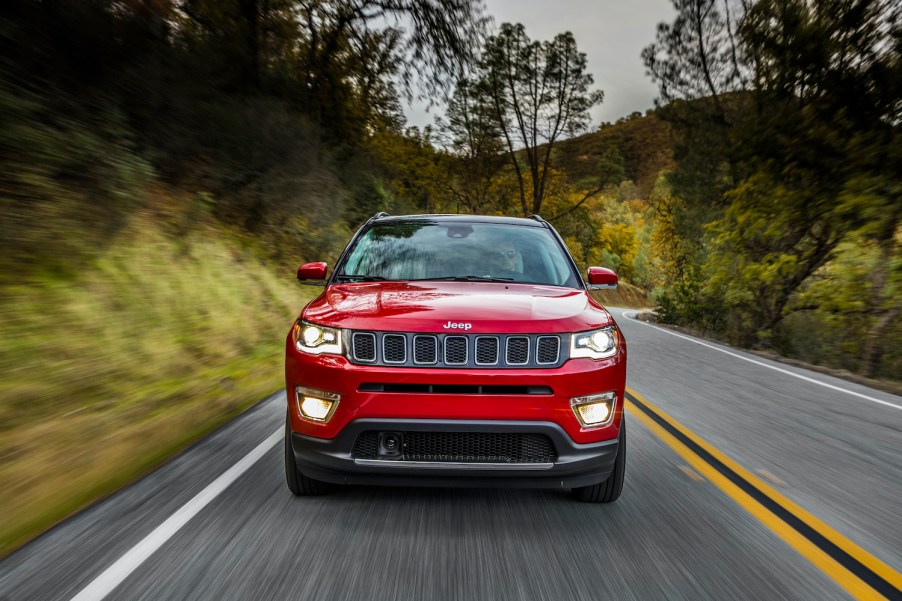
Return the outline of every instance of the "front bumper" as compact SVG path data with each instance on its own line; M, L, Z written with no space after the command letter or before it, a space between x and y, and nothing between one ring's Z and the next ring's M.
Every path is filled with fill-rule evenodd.
M433 423L457 420L535 422L552 423L575 444L588 444L617 439L621 423L626 374L626 348L613 357L601 360L571 359L559 367L548 369L443 369L354 365L342 356L305 354L297 350L289 335L286 356L286 380L291 431L311 438L334 439L353 423L364 419L413 420L429 420ZM617 397L612 422L605 427L583 428L574 415L570 403L571 397L614 391ZM341 394L341 399L329 423L315 423L300 417L294 390L299 386ZM467 384L495 390L489 394L460 394L409 392L373 392L372 386L381 384L414 387ZM534 387L548 392L538 394L505 394L498 391L504 387Z
M618 450L618 438L586 444L575 443L563 429L555 423L538 421L398 419L364 418L352 421L334 438L325 439L292 432L290 442L298 468L305 475L314 479L337 484L380 484L406 486L476 486L546 488L571 488L591 485L606 480L612 471ZM365 431L480 432L495 433L508 432L544 434L550 438L558 455L552 463L507 463L503 464L401 461L397 460L363 460L352 457L353 448L358 436Z

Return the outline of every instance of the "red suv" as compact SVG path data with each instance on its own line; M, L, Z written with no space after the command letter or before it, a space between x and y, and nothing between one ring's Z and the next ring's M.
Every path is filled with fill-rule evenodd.
M286 354L287 413L285 445L286 476L289 489L296 495L322 494L333 484L504 486L570 488L577 499L593 502L614 502L622 491L625 467L625 432L623 406L626 371L626 343L611 314L589 296L588 289L617 286L617 275L608 269L589 267L587 286L558 233L544 219L450 215L390 216L380 212L363 225L342 254L328 280L326 263L307 263L298 269L299 281L324 280L325 290L305 307L288 335Z

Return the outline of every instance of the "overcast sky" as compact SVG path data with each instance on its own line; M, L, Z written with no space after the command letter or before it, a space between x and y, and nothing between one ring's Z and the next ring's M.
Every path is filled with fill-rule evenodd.
M587 55L589 72L594 76L596 89L601 88L605 94L604 102L592 110L592 129L604 121L614 121L635 111L643 112L652 106L658 91L645 72L640 56L641 49L654 41L657 23L663 21L671 22L675 14L670 0L486 0L488 14L493 16L497 25L504 22L523 23L528 36L534 40L550 40L558 33L571 30L576 40L578 49ZM433 124L437 109L427 113L423 104L417 103L407 109L408 124L421 127Z

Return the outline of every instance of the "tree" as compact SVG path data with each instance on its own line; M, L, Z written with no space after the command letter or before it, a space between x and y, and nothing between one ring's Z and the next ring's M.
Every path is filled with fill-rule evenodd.
M799 216L795 227L825 242L816 247L822 256L811 258L816 262L826 262L843 236L864 230L884 249L882 265L877 269L869 296L876 330L868 333L871 338L879 337L883 314L899 309L884 304L881 298L899 220L899 208L902 198L902 160L899 156L899 107L902 90L898 82L902 7L886 0L838 1L762 0L750 8L739 31L754 60L754 119L746 120L738 136L755 167L794 192L781 207L786 214ZM787 281L797 289L804 280L808 261L799 261L796 272L787 275ZM782 310L762 326L773 327L786 312Z
M335 111L342 112L353 120L355 111L363 111L356 132L338 131L336 137L343 138L366 130L371 124L366 116L372 108L366 101L386 99L394 112L397 104L387 89L400 85L399 94L411 98L418 88L422 96L434 100L442 96L474 57L484 37L487 22L481 0L308 0L298 3L301 36L298 61L301 73L301 93L308 112L322 125L329 127L344 120ZM375 98L365 92L379 90L383 93Z
M730 3L735 0L672 0L677 16L672 24L662 23L658 25L656 41L642 51L642 58L651 77L658 85L660 95L656 100L660 116L671 123L675 132L674 153L676 168L671 175L671 180L694 211L710 214L710 208L721 205L724 193L740 179L731 141L732 126L739 120L746 107L742 93L747 88L748 68L744 61L746 55L737 37L734 15L740 11ZM685 230L684 235L697 237L701 230ZM698 223L700 219L691 219L686 223Z
M680 100L709 99L715 110L716 118L726 121L727 117L722 97L726 94L743 89L747 73L746 66L739 60L745 57L737 42L734 25L730 17L730 0L723 0L724 15L716 7L722 0L672 0L678 15L672 24L662 23L658 25L656 41L641 52L651 78L659 84L660 105Z
M707 201L725 207L709 214L695 231L711 251L699 275L706 285L697 287L710 303L723 302L737 340L750 344L771 338L786 315L799 307L793 302L804 283L828 263L842 239L866 237L878 246L881 265L874 272L868 299L870 325L862 348L862 365L874 365L880 352L876 343L900 307L886 295L889 267L898 255L899 215L902 196L900 142L902 7L888 0L762 0L743 4L740 12L727 0L722 3L724 18L711 0L675 0L679 15L672 25L661 25L657 43L643 53L650 73L658 81L662 102L670 101L665 117L693 116L681 122L684 143L712 138L707 164L691 153L677 154L678 171L689 177L675 179L675 193L686 198L688 207L703 206L704 190L697 194L699 181L709 188ZM729 168L712 181L719 160Z
M203 66L210 78L216 81L220 90L243 93L258 93L272 88L272 65L280 63L299 35L293 0L177 0L174 4L177 9L178 41L199 59L198 64Z
M331 135L332 141L356 144L374 129L382 126L403 127L400 97L419 93L432 99L440 98L475 55L485 35L486 20L482 0L177 0L179 41L221 91L250 95L267 94L291 101Z
M439 120L439 126L446 134L450 156L448 163L453 176L449 179L448 187L453 197L471 213L491 212L501 209L507 192L506 186L502 185L499 176L508 161L500 127L495 119L490 99L478 93L477 89L469 79L463 77L458 82L448 105L445 119Z
M522 215L541 212L556 142L564 135L571 135L585 128L589 120L589 109L602 101L603 94L600 90L589 91L594 79L586 71L586 56L578 51L574 37L570 32L559 34L550 42L530 41L522 24L513 25L504 23L497 34L489 38L478 66L478 94L489 102L495 122L503 137L509 160L517 179Z

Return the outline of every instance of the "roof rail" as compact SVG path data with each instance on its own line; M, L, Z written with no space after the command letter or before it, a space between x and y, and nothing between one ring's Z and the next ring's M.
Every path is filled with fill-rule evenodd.
M390 216L387 212L381 211L375 214L371 219L377 219Z
M547 224L548 222L539 215L538 214L534 214L529 217L529 218L535 220L540 223Z

